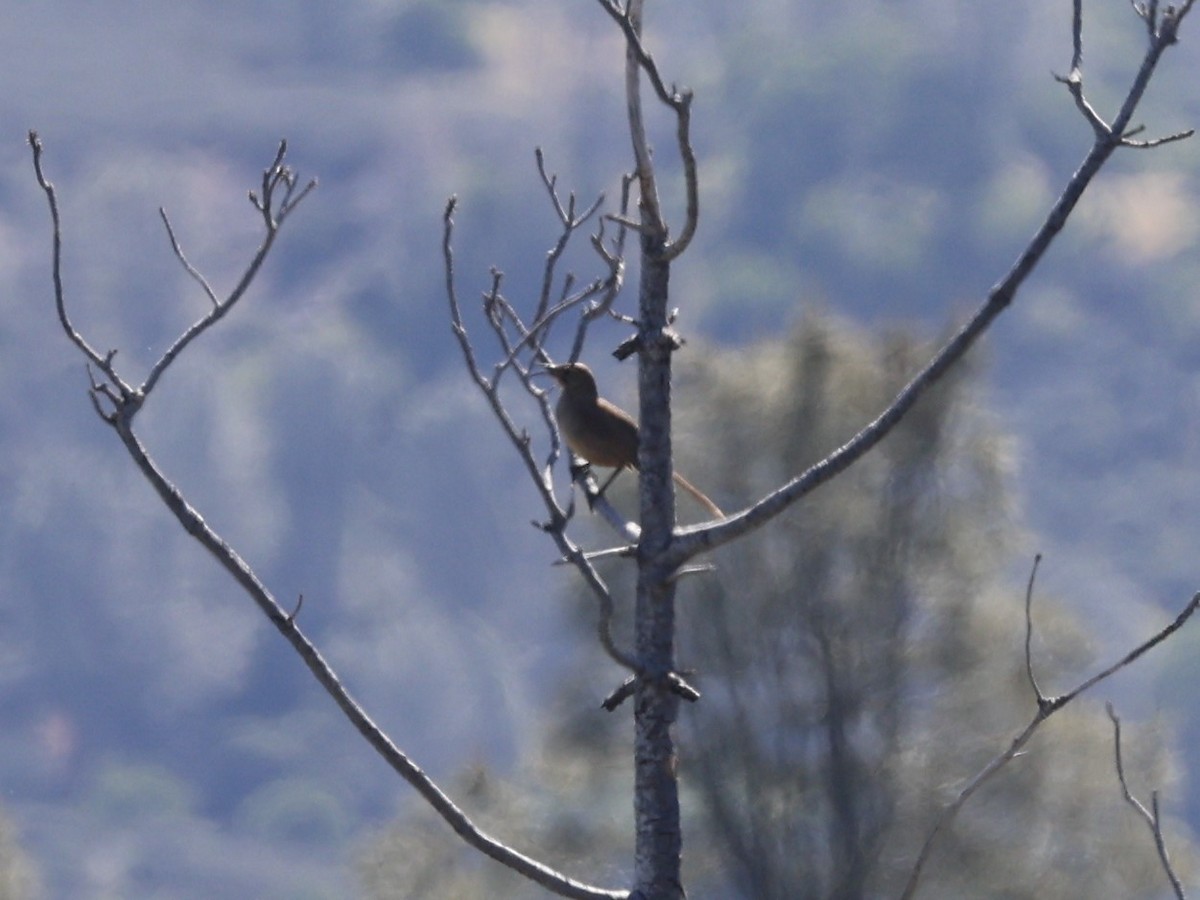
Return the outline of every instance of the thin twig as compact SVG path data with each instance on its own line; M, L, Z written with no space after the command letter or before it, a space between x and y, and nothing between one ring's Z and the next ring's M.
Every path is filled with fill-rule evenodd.
M940 834L948 827L965 804L981 787L1012 760L1017 757L1045 720L1071 702L1082 693L1126 667L1182 627L1200 605L1200 593L1197 593L1173 622L1136 647L1115 663L1083 682L1067 693L1054 698L1038 697L1036 710L1031 720L1013 740L1008 748L995 757L967 782L952 802L942 809L928 835L915 861L901 900L911 900L915 895L923 869Z
M1082 69L1083 57L1082 34L1083 25L1082 8L1082 0L1073 0L1072 35L1073 48L1071 69L1072 75Z
M218 307L220 303L213 289L207 280L191 263L186 256L176 236L169 218L164 208L160 207L159 212L175 256L187 272L200 286L210 301L213 307Z
M117 351L111 350L102 355L92 347L74 326L67 311L62 273L62 238L61 221L55 188L44 174L42 163L43 146L37 132L30 130L28 134L28 142L31 147L36 180L46 196L52 223L52 277L56 309L60 324L67 336L93 366L103 373L108 382L115 387L124 402L134 402L136 395L135 389L125 382L116 371L112 363ZM96 381L93 376L93 402L95 402Z
M699 202L699 178L696 158L690 135L690 118L693 95L689 90L680 95L680 103L673 107L677 117L676 140L683 166L686 200L684 224L678 237L670 241L664 251L665 258L671 260L680 256L690 245L697 229L700 211Z
M578 360L581 355L587 332L592 323L602 317L608 315L620 318L614 311L614 304L624 285L625 267L624 257L626 240L629 230L625 225L618 223L617 232L611 243L611 248L605 245L604 234L604 219L601 219L597 232L591 239L592 247L608 269L608 275L603 282L603 293L598 301L585 309L579 320L569 357L571 361ZM623 216L628 212L631 188L636 179L635 175L627 174L622 176L619 207L619 213Z
M1039 705L1043 703L1045 698L1037 682L1032 663L1032 654L1031 647L1033 630L1032 615L1032 605L1033 589L1037 572L1042 557L1039 552L1035 557L1028 580L1025 597L1025 619L1026 623L1025 646L1025 660L1027 677Z
M511 348L505 358L496 366L497 370L507 369L513 363L518 355L528 348L532 350L535 360L544 364L549 363L549 358L543 349L543 345L552 324L564 313L584 303L599 294L606 298L612 294L609 280L596 279L580 290L563 298L547 310L541 319L527 329L517 316L512 319L518 327L520 338ZM596 317L592 310L586 310L582 318L586 319Z
M1124 769L1121 742L1121 723L1110 701L1105 708L1114 728L1114 745L1115 765L1122 794L1127 803L1136 811L1150 830L1161 864L1178 900L1185 900L1184 889L1173 867L1163 833L1157 791L1151 793L1151 810L1147 810L1145 806L1132 795L1127 782Z
M189 344L222 319L244 295L270 252L282 224L303 199L317 186L317 179L311 179L299 193L295 193L297 181L292 171L283 164L287 147L286 140L281 140L273 161L263 172L261 180L261 195L250 191L251 202L260 213L264 224L264 234L253 256L236 285L225 299L213 303L211 310L182 333L153 366L139 390L143 396L148 396L167 369ZM169 223L163 213L177 258L190 274L194 271L177 244ZM215 295L204 278L198 278L210 298L215 300Z
M1190 138L1195 134L1195 129L1190 128L1185 130L1157 138L1146 140L1130 140L1127 136L1122 139L1123 146L1129 147L1135 149L1153 149L1162 145Z
M600 559L615 558L631 558L635 556L637 549L636 544L628 544L596 551L587 551L583 555L590 563ZM561 557L552 564L556 566L570 564L570 560Z
M594 216L604 202L604 195L600 194L587 209L577 215L575 211L575 196L573 191L570 195L565 209L557 193L557 176L548 173L545 167L544 154L539 146L535 151L538 172L550 198L562 228L560 235L555 244L549 252L543 270L543 279L538 301L533 318L534 322L540 322L546 315L555 278L555 269L574 232Z
M1073 700L1079 695L1127 666L1182 627L1200 605L1200 593L1197 593L1175 620L1150 639L1132 650L1124 657L1093 676L1068 693L1049 700L1057 710Z
M576 279L572 272L563 277L558 301L551 306L557 265L576 231L594 217L604 201L603 193L582 212L577 212L575 194L570 194L565 206L557 191L558 178L546 169L544 153L537 147L535 154L538 172L562 229L554 244L548 252L543 269L542 283L531 324L527 325L512 305L499 294L499 272L493 268L493 287L484 297L485 317L501 343L504 356L494 365L491 382L494 390L503 373L518 363L519 356L529 350L533 362L548 364L552 361L543 348L553 324L565 313L599 295L599 300L585 309L582 318L584 324L608 309L620 289L623 272L623 260L619 255L614 257L601 247L600 253L610 271L607 278L594 280L577 291L571 292ZM592 239L593 247L603 234L603 219ZM626 205L628 182L622 181L622 209ZM516 330L516 341L507 332L509 324ZM623 234L618 236L618 254L623 243Z
M446 204L443 216L443 239L442 243L445 283L453 333L457 340L469 374L484 395L502 429L517 452L551 518L539 527L553 537L562 556L572 561L597 599L600 609L598 628L601 644L610 657L621 666L635 673L639 668L634 658L616 645L610 628L615 604L606 584L578 546L567 537L565 527L569 516L555 498L550 468L559 451L560 440L544 396L528 382L529 375L524 376L527 389L539 397L545 419L551 431L554 455L543 472L532 455L528 433L517 426L491 382L482 373L463 318L457 294L453 250L453 215L458 201L452 196Z

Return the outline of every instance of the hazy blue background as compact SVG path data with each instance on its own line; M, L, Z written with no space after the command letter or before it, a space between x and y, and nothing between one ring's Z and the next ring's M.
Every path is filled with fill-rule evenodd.
M89 406L82 361L60 334L50 299L48 214L33 179L24 132L39 129L63 209L67 292L78 326L135 380L207 302L173 260L155 210L165 205L191 258L221 290L232 286L258 233L246 195L284 135L299 175L321 178L242 306L173 368L138 421L152 455L283 600L305 593L302 620L347 683L400 745L437 778L479 759L505 766L535 739L548 689L570 660L564 575L547 567L552 547L525 523L540 513L522 472L466 380L446 320L439 251L441 210L448 194L459 194L458 260L463 299L476 298L493 263L506 270L511 298L528 299L555 228L533 165L533 146L581 197L614 190L626 162L619 37L595 4L580 2L397 2L15 4L0 38L0 410L0 807L16 822L52 896L343 897L354 846L407 803L409 792L360 741L246 598L172 521ZM1069 67L1068 2L900 0L845 4L657 0L649 5L650 44L668 78L693 86L704 219L673 280L684 333L736 346L779 332L814 305L883 326L917 319L933 334L964 315L1007 268L1087 148L1092 134L1050 73ZM1160 626L1198 588L1199 422L1197 143L1118 156L988 343L989 398L1013 435L1014 480L1034 548L1044 550L1043 595L1083 609L1109 652ZM1109 111L1140 58L1145 35L1124 0L1090 3L1086 82L1099 109ZM1187 23L1139 117L1154 135L1200 123L1200 21ZM1111 692L1140 713L1192 710L1194 638L1187 634ZM667 120L655 127L668 202L678 201ZM598 328L589 357L599 360L624 333ZM609 384L632 375L604 363Z

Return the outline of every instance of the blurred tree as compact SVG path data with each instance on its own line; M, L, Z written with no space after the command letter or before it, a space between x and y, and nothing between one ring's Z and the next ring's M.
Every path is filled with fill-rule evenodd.
M459 775L451 791L469 805L483 826L506 834L515 847L537 848L540 855L553 864L567 866L581 876L617 880L628 875L630 773L619 757L612 757L593 768L591 754L574 754L567 741L551 739L523 762L521 772L510 780L497 777L483 765L472 766ZM446 823L431 813L426 805L414 800L409 805L410 814L368 841L357 857L357 873L365 900L440 900L451 897L505 897L542 896L541 892L507 868L495 865L459 842L446 841ZM581 703L581 695L573 692L571 702Z
M706 697L687 717L685 776L705 813L708 846L726 883L722 894L757 898L849 898L899 895L921 842L948 795L1002 748L1034 711L1034 698L1024 670L1022 584L1006 569L1023 539L1005 483L1011 457L1007 441L981 406L970 365L938 385L880 447L766 532L719 554L719 578L700 578L694 610L681 621L682 658L698 666ZM1166 884L1150 841L1122 804L1114 771L1111 729L1100 705L1078 708L1039 737L1035 750L967 807L925 878L921 897L1024 897L1132 896ZM705 482L725 498L759 497L787 471L801 471L844 442L897 392L930 349L900 330L878 338L829 317L810 314L789 337L742 351L706 352L679 394L705 397L704 415L722 426L711 433L692 411L692 427L703 435ZM1090 658L1081 626L1039 601L1034 610L1037 632L1036 675L1049 688L1067 686ZM1140 748L1136 771L1162 784L1166 754Z
M938 809L1029 719L1034 702L1023 666L1022 578L1006 567L1024 539L1005 483L1013 454L982 405L972 370L964 368L941 384L879 448L769 530L717 554L717 573L693 576L680 623L681 662L694 667L705 697L682 713L682 772L691 851L684 857L690 896L759 899L896 897ZM737 350L706 349L680 359L678 417L682 466L729 509L830 452L888 399L929 350L904 330L878 337L827 315L809 314L790 336ZM1149 837L1121 799L1113 763L1112 730L1100 706L1080 704L1042 731L1029 753L969 803L926 871L921 897L1075 898L1156 896L1167 886ZM559 723L510 786L477 772L469 795L509 832L524 822L522 842L573 869L612 876L628 853L624 719L595 711L596 685L567 680L553 721ZM510 874L439 838L441 822L398 829L375 841L360 863L369 897L516 896ZM1042 600L1035 607L1035 667L1048 690L1090 660L1083 627ZM1172 771L1160 741L1136 742L1126 743L1127 768L1152 785L1166 785ZM1194 848L1178 828L1169 835L1177 868L1186 868ZM591 621L580 615L579 653L595 652ZM607 574L622 597L622 571Z

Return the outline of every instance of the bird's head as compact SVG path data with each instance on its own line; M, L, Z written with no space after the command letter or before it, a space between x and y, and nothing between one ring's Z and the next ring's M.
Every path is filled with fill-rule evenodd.
M589 397L595 399L598 395L596 381L589 367L582 363L576 362L557 365L546 366L545 370L561 385L565 393L570 395L584 398Z

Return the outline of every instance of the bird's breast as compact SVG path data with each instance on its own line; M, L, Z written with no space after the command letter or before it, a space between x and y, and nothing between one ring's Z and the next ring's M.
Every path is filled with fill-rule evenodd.
M614 468L637 466L638 434L636 425L622 413L608 409L598 403L578 403L563 395L555 408L560 431L573 452L595 466Z

